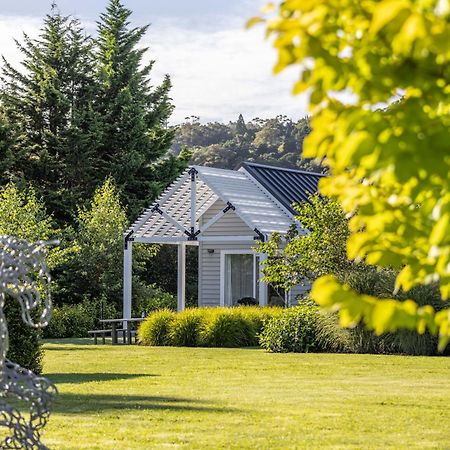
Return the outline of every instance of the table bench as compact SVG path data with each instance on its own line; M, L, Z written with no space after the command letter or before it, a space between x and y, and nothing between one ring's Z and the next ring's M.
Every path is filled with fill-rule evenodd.
M123 343L131 345L133 336L136 344L136 331L132 329L132 325L140 322L144 320L144 318L132 318L126 319L121 318L117 319L104 319L100 320L100 324L110 324L111 328L110 329L92 330L88 332L94 337L94 344L98 344L98 336L100 335L102 338L102 343L105 344L106 342L106 334L111 335L112 345L118 344L118 336L119 332L123 334ZM118 328L121 324L126 325L122 328Z
M94 339L94 344L97 345L98 343L98 338L100 335L102 339L102 343L105 344L106 342L106 337L107 335L112 337L113 333L112 327L111 329L93 330L88 331L88 332ZM121 332L123 333L123 342L125 345L126 341L126 330L124 329L117 329L116 327L115 331L117 334Z

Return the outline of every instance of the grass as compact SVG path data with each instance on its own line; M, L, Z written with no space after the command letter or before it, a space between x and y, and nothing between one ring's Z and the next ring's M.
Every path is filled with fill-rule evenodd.
M83 340L62 340L47 343L44 364L45 375L58 384L60 396L43 436L43 442L53 449L147 449L156 448L253 449L330 448L381 449L450 448L450 358L331 354L269 354L257 349L236 349L106 346L94 346Z

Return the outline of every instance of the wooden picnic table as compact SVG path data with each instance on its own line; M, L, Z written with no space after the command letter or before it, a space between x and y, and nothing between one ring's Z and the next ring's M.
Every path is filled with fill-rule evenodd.
M144 320L144 318L130 318L126 319L122 318L116 319L104 319L100 320L100 323L111 323L111 330L112 344L115 345L118 343L118 329L117 325L121 323L126 324L123 330L124 334L124 343L132 344L132 339L131 324L140 322ZM125 332L126 334L126 340L125 337Z

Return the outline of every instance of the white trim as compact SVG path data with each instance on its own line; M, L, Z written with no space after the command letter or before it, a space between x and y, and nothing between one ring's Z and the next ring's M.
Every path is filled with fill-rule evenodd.
M191 177L191 203L190 220L190 224L191 228L195 233L196 223L196 204L197 182L196 183L197 176L197 172L194 168L195 171L192 173Z
M200 227L199 226L200 233L203 233L208 229L226 214L226 212L224 212L224 209L222 209L215 215L204 225Z
M267 306L268 302L268 289L267 283L263 282L262 279L264 275L262 271L263 266L263 262L267 260L267 254L263 253L259 253L259 305L262 306Z
M204 179L200 171L198 171L198 175L200 180L204 182L216 195L219 199L220 198L226 205L229 200L221 195L219 195L219 191L215 185L209 180ZM235 206L235 211L237 214L252 231L254 229L254 225L250 222L247 219L238 206ZM208 176L207 173L206 176Z
M176 189L172 190L171 191L168 199L164 198L159 199L153 206L158 203L161 206L164 202L164 208L168 210L178 201L179 201L182 196L185 195L189 188L189 184L182 185L187 182L186 177L181 184L176 186ZM140 235L144 235L148 232L151 227L155 225L161 216L156 214L154 211L154 215L153 219L146 223L151 217L150 215L145 222L141 225L142 228L137 230ZM170 198L171 194L174 197ZM180 190L177 192L178 188ZM161 225L158 226L161 227Z
M177 311L183 311L185 308L185 297L186 275L186 243L178 243L177 262Z
M188 175L188 169L186 169L172 184L168 186L161 196L158 198L159 204L165 203L176 190L185 182ZM143 226L152 216L154 213L152 209L156 202L150 207L146 209L143 213L133 224L127 231L125 234L128 234L131 230L135 232L139 231L139 228Z
M164 211L165 210L160 209L160 214L165 218L167 222L171 223L177 228L184 233L185 231L189 231L186 228L174 219L168 214Z
M132 304L132 241L127 241L127 247L124 251L123 266L123 318L127 319L131 318ZM124 322L125 329L128 325L128 322Z
M186 242L188 246L189 245L198 245L198 241L189 241L187 237L183 236L161 236L163 237L154 236L146 237L138 236L132 239L137 243L158 244L177 244L182 242Z
M256 298L256 257L260 255L259 253L252 250L238 249L224 249L220 251L220 306L233 306L231 305L226 305L225 302L225 256L229 254L241 254L243 255L248 254L253 255L253 297Z
M253 238L257 236L205 236L199 235L197 238L198 241L205 242L221 242L240 243L244 242L245 243L252 243L258 242Z

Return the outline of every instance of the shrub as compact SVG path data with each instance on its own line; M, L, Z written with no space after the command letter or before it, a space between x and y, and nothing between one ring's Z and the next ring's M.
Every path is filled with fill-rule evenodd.
M137 332L138 342L143 345L154 346L172 345L171 330L171 326L175 319L176 313L170 310L162 309L163 310L156 311L149 315L140 325Z
M331 352L343 352L345 353L354 351L352 336L351 337L352 330L339 327L339 319L337 314L321 310L319 310L315 327L315 333L317 345L322 351Z
M41 347L40 339L42 331L39 329L33 328L23 322L22 318L20 305L15 299L7 298L5 304L4 310L8 327L9 337L9 349L7 354L7 358L23 367L27 368L37 374L41 373L42 369L42 363L43 351Z
M204 315L200 314L198 309L186 309L186 310L177 314L174 320L171 324L171 330L170 334L173 345L178 346L183 346L194 347L199 345L201 340L200 337L201 332L204 325Z
M265 323L272 318L278 316L285 310L280 307L263 307L265 308L250 306L243 306L245 307L234 308L233 310L236 314L240 314L243 318L249 322L249 324L252 328L251 337L248 344L250 346L259 346L259 340L258 336L263 329Z
M319 349L316 339L316 332L318 312L318 307L307 305L304 305L284 310L282 314L274 317L265 323L263 331L259 334L259 342L262 348L274 352L307 352Z
M63 338L88 337L88 331L95 328L96 316L92 306L82 303L83 304L55 306L53 309L52 317L47 328L44 329L44 338Z
M262 329L264 321L281 313L282 309L278 308L243 307L232 308L193 308L177 313L167 310L152 312L139 328L138 333L139 342L145 345L166 345L220 347L241 347L258 345L258 334Z
M137 297L134 306L133 305L134 312L137 316L146 315L154 311L165 309L176 311L177 305L177 300L175 296L165 291L154 284L148 285L141 283L139 285L133 287Z
M238 308L232 309L222 308L210 309L208 314L206 315L205 320L204 327L201 333L200 340L202 346L213 347L242 347L251 345L254 337L254 329L250 320L246 319L241 313Z

